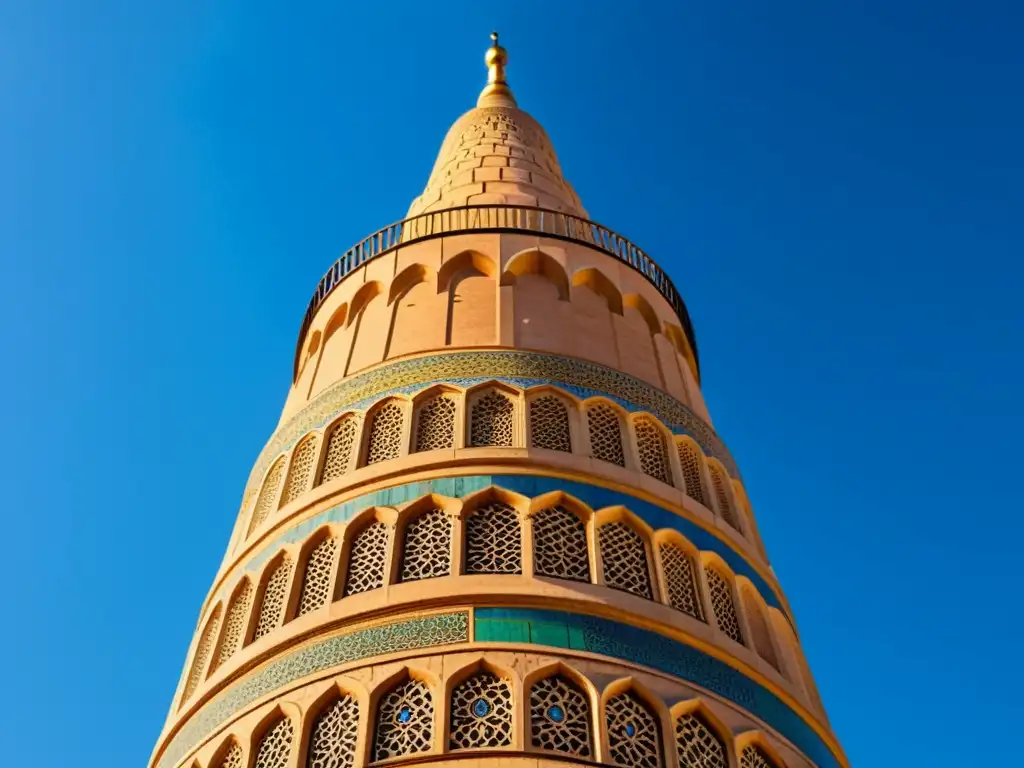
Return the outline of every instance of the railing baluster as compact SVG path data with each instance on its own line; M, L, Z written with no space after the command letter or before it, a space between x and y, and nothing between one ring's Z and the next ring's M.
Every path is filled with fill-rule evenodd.
M661 267L635 244L606 228L585 219L563 212L534 207L489 204L476 206L467 206L420 214L393 224L371 235L345 252L321 278L304 315L299 336L296 360L300 353L305 336L311 327L318 309L342 279L359 267L393 249L419 240L462 231L477 230L507 230L540 233L589 245L597 248L629 265L648 279L674 310L693 349L696 345L691 321L683 301L671 280Z

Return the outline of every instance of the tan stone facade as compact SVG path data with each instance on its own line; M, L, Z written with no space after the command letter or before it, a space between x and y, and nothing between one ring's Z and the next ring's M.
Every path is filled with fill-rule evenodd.
M487 53L492 75L478 106L455 122L407 222L352 252L321 283L304 323L282 418L251 473L228 550L202 609L178 689L150 765L154 768L335 768L398 763L537 768L551 764L774 768L848 765L823 712L785 597L770 566L735 462L713 429L700 390L696 340L672 283L624 240L588 222L542 128L516 105L504 79L505 52L497 45Z

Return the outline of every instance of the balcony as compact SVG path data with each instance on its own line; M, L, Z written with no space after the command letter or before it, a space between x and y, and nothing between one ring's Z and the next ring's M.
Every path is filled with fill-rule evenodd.
M697 345L691 321L684 303L668 275L642 250L630 241L604 226L567 213L527 206L491 204L452 208L423 214L400 221L376 232L355 245L336 261L320 281L306 310L298 338L295 361L297 368L306 334L317 311L326 298L346 275L400 246L444 236L469 232L534 234L586 245L618 259L645 277L659 292L672 307L679 320L698 366Z

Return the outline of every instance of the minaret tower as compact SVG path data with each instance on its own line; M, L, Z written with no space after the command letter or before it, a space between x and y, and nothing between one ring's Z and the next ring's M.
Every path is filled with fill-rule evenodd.
M517 104L506 78L507 54L495 35L485 58L489 79L475 106L451 126L423 192L402 219L347 250L317 285L299 333L291 384L281 419L252 469L227 553L203 605L178 689L150 763L151 768L338 768L393 765L529 768L599 764L647 768L847 768L800 647L792 613L767 559L736 462L713 427L702 396L696 339L684 303L669 276L635 243L590 219L561 170L545 130Z

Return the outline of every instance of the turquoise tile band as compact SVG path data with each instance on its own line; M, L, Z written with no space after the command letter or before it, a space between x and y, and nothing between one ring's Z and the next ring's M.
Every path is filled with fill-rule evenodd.
M790 741L821 768L840 768L839 762L825 743L808 723L773 693L727 664L693 647L653 632L603 618L553 610L506 608L476 608L474 614L474 641L479 642L507 642L538 645L594 653L649 667L696 684L748 710Z

